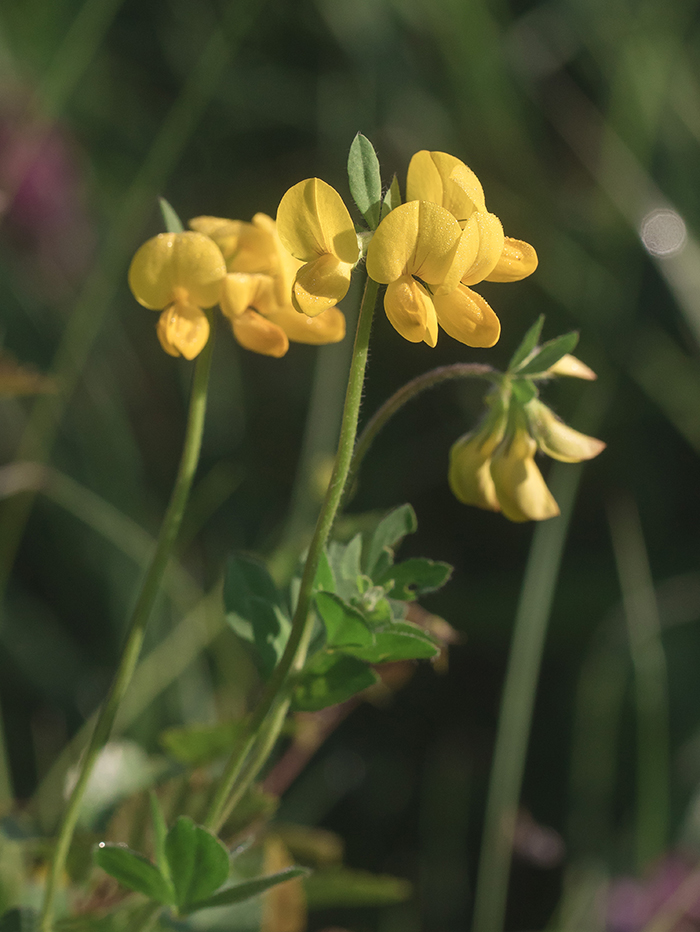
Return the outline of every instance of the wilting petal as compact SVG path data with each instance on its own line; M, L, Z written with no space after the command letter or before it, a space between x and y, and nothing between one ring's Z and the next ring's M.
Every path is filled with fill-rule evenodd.
M144 306L156 310L165 307L175 299L178 291L184 291L192 303L202 307L210 307L218 302L221 282L226 272L223 256L217 246L209 237L197 232L186 231L178 234L170 233L160 234L144 243L135 254L129 270L129 284L136 299Z
M428 200L439 204L451 212L460 223L468 220L474 210L485 211L485 206L483 189L476 175L460 160L444 152L422 150L413 156L409 165L406 189L406 200Z
M565 354L553 365L546 372L551 375L580 378L587 380L597 380L597 374L585 364L571 354Z
M234 335L239 344L247 349L257 353L278 358L285 355L289 346L288 339L282 328L254 311L249 309L232 319L232 327Z
M333 255L325 254L315 260L302 266L297 273L292 290L292 302L296 310L312 317L333 306L348 293L353 265L342 262Z
M287 191L279 205L277 216L277 230L284 246L296 258L309 263L322 254L330 253L343 262L354 266L359 256L358 242L351 217L340 195L329 185L320 179L312 178L300 182Z
M462 278L462 282L466 285L471 285L483 281L495 268L503 251L505 239L501 222L496 215L489 213L474 213L474 218L479 228L479 248L475 262Z
M163 348L167 353L173 356L181 355L190 360L196 357L206 345L210 331L209 323L206 316L198 306L178 302L165 309L160 316L157 327L157 334Z
M550 492L534 460L534 456L537 446L535 441L524 428L518 428L513 436L506 438L494 453L491 464L491 473L502 512L510 521L521 522L532 520L544 520L557 516L560 512L557 504Z
M526 405L525 410L529 423L531 432L541 450L553 458L563 462L578 462L590 459L598 455L607 446L604 442L577 431L561 421L547 406L534 399Z
M249 308L253 308L266 316L272 311L277 309L274 281L270 276L261 274L229 273L223 281L220 302L221 309L225 316L232 320Z
M402 275L411 274L430 284L440 284L449 272L458 249L462 231L455 219L447 210L430 201L411 201L391 211L380 224L369 245L367 255L367 272L374 281L387 284L397 281Z
M415 343L423 341L433 348L437 343L437 320L432 299L423 286L407 275L388 285L384 299L385 312L393 327L407 340Z
M325 310L313 318L299 313L290 305L271 312L266 315L270 321L281 327L291 341L315 345L320 345L339 342L345 337L346 325L344 314L335 307Z
M501 511L490 470L491 455L503 437L505 417L501 416L494 419L491 415L485 425L478 430L467 434L457 440L450 450L449 483L454 495L463 503L494 511Z
M436 294L433 298L438 323L451 337L468 346L485 348L493 346L499 339L501 328L499 319L488 303L479 295L462 284L457 289L445 295Z
M511 282L521 280L534 272L538 264L538 259L535 249L529 244L523 241L505 237L502 253L494 269L484 279L493 282Z

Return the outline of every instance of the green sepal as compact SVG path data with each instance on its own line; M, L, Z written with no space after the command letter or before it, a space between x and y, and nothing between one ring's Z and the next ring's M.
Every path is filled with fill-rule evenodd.
M160 903L173 906L176 902L175 890L153 863L143 855L123 845L102 842L94 849L94 859L97 865L129 889L139 892Z
M350 148L347 167L350 191L355 202L371 230L375 230L379 224L382 195L381 175L379 162L374 148L369 140L359 132L355 137Z
M540 338L545 318L545 315L540 315L533 325L529 328L512 357L508 366L508 371L512 371L526 359L534 350Z
M305 875L310 872L305 868L299 867L288 867L276 873L233 885L224 889L205 899L192 904L185 910L180 911L184 915L207 908L231 905L259 895L279 884Z
M533 357L526 362L517 372L518 376L532 375L544 372L557 362L565 355L571 352L577 345L579 338L578 332L572 332L562 335L542 345Z
M338 648L344 653L369 663L383 663L415 659L427 659L437 656L440 651L439 645L431 635L409 622L394 622L382 629L376 629L372 632L374 643L361 646L349 645Z
M202 766L216 760L229 752L246 725L242 720L208 725L196 725L168 728L159 735L159 743L169 755L187 766Z
M350 869L343 867L333 867L313 872L304 882L309 909L324 909L334 907L358 907L381 906L399 903L409 899L412 894L412 888L410 882L404 879L386 875L379 875L364 871Z
M176 905L181 913L200 907L194 905L206 899L226 881L229 873L229 858L227 849L213 834L203 827L195 824L193 820L186 816L179 816L177 820L168 833L165 843L165 851L169 866Z
M438 590L448 581L454 568L447 563L433 561L426 558L413 558L389 567L377 581L381 584L387 584L387 598L403 601L412 601L424 594ZM388 584L393 580L393 587L389 588Z
M539 392L537 388L531 380L526 378L520 379L512 379L511 385L514 399L522 405L526 404L534 398L538 397Z
M377 682L377 675L362 661L350 656L322 651L312 657L296 680L292 694L292 708L296 711L316 711L343 702Z
M409 503L398 507L385 516L379 523L370 537L364 552L363 567L365 573L374 579L383 574L392 563L395 549L407 534L415 532L417 528L417 521L414 509Z
M326 628L326 642L328 647L341 649L351 645L359 647L373 645L373 635L360 611L346 602L337 593L319 592L315 596L316 606Z
M164 197L159 197L159 204L166 231L169 233L180 233L184 232L184 227L178 215L168 201Z
M398 179L396 173L393 177L391 184L382 201L380 220L382 219L402 203Z

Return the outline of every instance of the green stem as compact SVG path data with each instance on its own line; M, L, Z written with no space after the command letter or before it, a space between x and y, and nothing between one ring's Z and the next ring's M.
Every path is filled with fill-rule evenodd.
M538 524L534 534L516 617L500 710L495 750L490 779L484 830L476 885L473 932L501 932L503 926L513 841L535 698L548 620L576 492L581 472L581 466L555 464L550 477L552 491L561 506L561 516Z
M207 393L214 339L214 318L209 314L212 331L209 341L197 360L194 375L184 444L179 469L169 504L163 520L156 548L133 610L123 653L109 691L99 713L91 739L81 761L78 778L70 796L59 831L57 843L48 877L40 923L40 932L52 932L56 895L61 882L69 849L77 822L84 793L99 753L108 741L118 709L134 673L143 642L146 627L154 606L178 532L198 462L207 403Z
M321 556L337 513L346 484L355 443L374 310L379 286L372 279L367 278L358 320L336 458L330 482L309 548L290 634L285 650L250 721L241 743L233 751L225 769L205 822L207 827L218 831L225 820L229 798L244 770L245 764L260 728L283 697L290 672L301 668L305 660L313 625L313 616L310 612L313 583Z
M502 374L488 365L472 363L458 363L436 368L411 380L394 393L377 411L363 429L357 442L349 469L345 499L352 494L360 466L376 436L393 416L408 402L426 390L434 387L445 381L464 378L483 378L496 382Z

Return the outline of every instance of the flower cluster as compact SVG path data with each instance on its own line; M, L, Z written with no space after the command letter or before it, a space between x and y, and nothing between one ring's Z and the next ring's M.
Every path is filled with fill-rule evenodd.
M469 287L483 281L515 281L531 274L537 266L536 252L529 244L505 237L500 220L486 209L483 190L475 174L462 161L445 153L423 151L414 154L408 169L405 203L391 207L384 201L381 221L369 239L366 254L367 274L376 282L387 285L384 301L385 312L392 325L406 340L436 345L439 325L456 340L473 347L493 347L500 335L500 321L487 302ZM279 234L283 244L300 263L293 285L293 304L309 316L334 305L347 293L351 271L362 253L349 212L336 191L320 179L307 179L291 188L281 201L277 216Z
M449 482L454 495L463 503L502 513L513 522L544 520L559 515L559 509L534 459L538 450L559 461L571 463L590 459L598 455L606 446L604 442L581 433L568 426L538 399L532 380L520 380L520 386L525 382L533 388L524 393L521 387L513 388L513 382L507 373L500 385L486 400L489 409L481 425L455 442L450 451ZM576 358L567 354L562 357L540 377L565 375L594 380L595 374Z
M190 222L191 231L161 234L143 244L134 257L129 272L129 284L136 299L147 308L161 311L157 331L163 349L171 355L192 359L199 354L209 338L209 322L204 310L218 304L230 323L235 337L244 348L269 356L281 357L288 351L290 341L314 344L338 342L345 336L345 318L339 310L330 307L312 319L298 313L291 304L292 282L300 264L282 247L272 218L259 212L250 223L213 217L198 217Z

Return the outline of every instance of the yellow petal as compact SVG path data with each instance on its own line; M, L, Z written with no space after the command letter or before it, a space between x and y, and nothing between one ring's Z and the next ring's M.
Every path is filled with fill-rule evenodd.
M232 319L232 327L234 335L239 344L247 349L257 353L278 358L285 355L289 346L288 338L281 327L263 317L255 311L249 309Z
M224 258L227 262L236 253L241 229L243 225L242 221L210 216L200 216L190 220L188 224L191 229L207 236L215 242L221 251Z
M485 348L493 346L499 339L501 328L499 319L485 299L461 284L457 289L446 295L436 295L433 299L439 325L452 337L467 346Z
M495 268L503 251L505 239L501 222L496 215L489 213L475 213L474 218L479 228L479 248L475 262L462 278L462 282L466 285L472 285L484 280Z
M210 331L209 323L206 316L199 307L190 304L178 302L165 309L160 316L157 327L157 334L164 350L173 357L181 355L190 360L196 357L206 345Z
M491 455L503 437L505 421L505 416L494 420L490 418L486 425L475 432L471 432L458 439L450 450L450 461L448 477L449 483L454 495L463 503L494 511L501 511L490 470Z
M329 185L316 177L297 183L284 195L278 209L277 218L277 230L284 246L293 256L305 262L309 262L329 252L343 262L354 266L359 257L359 247L351 217L340 195Z
M277 304L273 280L270 276L261 274L230 273L225 277L222 287L220 302L221 309L225 316L232 320L249 308L253 308L266 316L272 311L277 310Z
M478 225L474 214L465 224L450 267L446 273L441 284L435 290L435 294L446 294L454 290L459 284L466 271L472 267L478 254L480 239Z
M352 265L339 261L334 255L326 254L300 267L292 289L292 303L297 310L309 316L314 316L333 306L347 294L351 279Z
M547 370L548 374L559 376L574 377L592 381L597 379L596 373L585 364L571 354L566 354Z
M511 282L521 280L534 272L538 264L538 259L535 249L529 244L523 241L505 237L503 251L494 269L486 276L486 280L494 282Z
M545 405L534 398L525 408L531 431L540 449L549 456L560 461L573 463L591 459L599 454L607 446L604 442L576 431L562 421Z
M202 233L186 231L178 234L168 233L159 235L149 240L141 246L133 258L129 271L129 285L136 299L143 305L151 309L161 309L174 301L184 290L192 303L201 307L210 307L218 302L221 282L226 272L223 256L214 242Z
M407 177L406 200L428 200L439 204L449 210L460 223L468 220L474 210L485 211L485 205L483 189L476 175L460 160L444 152L422 150L414 155L410 162Z
M291 341L315 345L320 345L339 342L345 337L346 327L344 314L336 308L329 308L313 318L299 313L291 306L276 309L266 315L269 320L281 327Z
M370 243L367 254L367 272L372 279L380 283L390 284L406 274L413 275L430 284L440 284L449 272L459 248L462 231L455 219L447 210L430 201L411 201L391 211L380 224Z
M384 299L385 312L392 326L407 340L415 343L423 341L433 348L437 343L437 320L432 299L425 289L409 276L402 276L399 280L390 284L387 288Z
M510 521L521 522L532 520L544 520L557 516L560 512L557 504L550 492L534 460L536 442L524 428L518 428L513 436L504 440L494 454L491 464L491 473L502 512Z
M274 272L275 288L278 305L288 305L291 301L293 283L299 269L304 263L300 260L296 259L283 245L278 234L275 221L265 213L257 213L253 218L253 224L268 233L272 242L276 257Z

